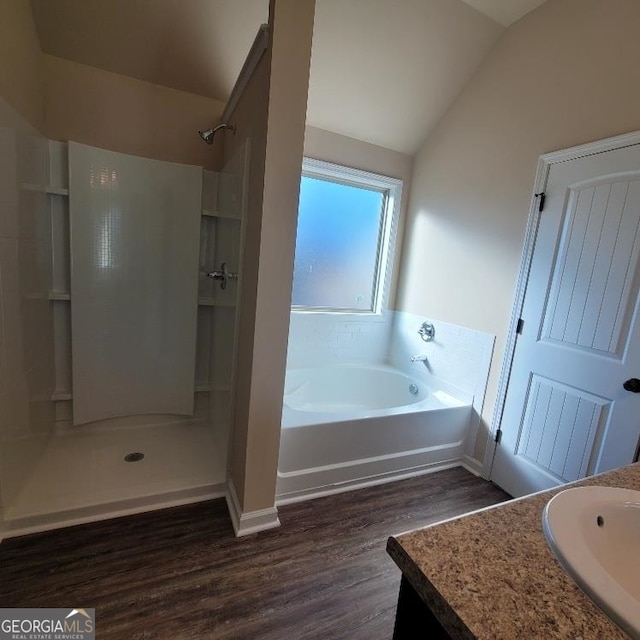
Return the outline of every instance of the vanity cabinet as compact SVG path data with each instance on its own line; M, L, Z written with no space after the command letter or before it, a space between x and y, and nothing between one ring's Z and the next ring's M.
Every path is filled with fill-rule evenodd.
M445 640L565 640L570 637L585 640L609 640L628 639L628 635L607 617L562 569L548 545L542 529L542 510L552 497L566 486L503 503L451 520L389 538L386 549L402 572L393 640ZM640 464L635 464L575 482L570 486L593 485L619 487L640 490Z

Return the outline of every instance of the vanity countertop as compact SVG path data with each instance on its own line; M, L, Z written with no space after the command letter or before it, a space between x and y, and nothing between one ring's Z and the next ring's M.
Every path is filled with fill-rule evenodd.
M452 638L470 640L498 640L567 639L592 640L628 638L581 590L562 569L550 550L542 529L542 511L550 498L565 486L504 503L428 527L389 538L387 549L406 579ZM640 463L584 479L570 485L602 485L640 490Z

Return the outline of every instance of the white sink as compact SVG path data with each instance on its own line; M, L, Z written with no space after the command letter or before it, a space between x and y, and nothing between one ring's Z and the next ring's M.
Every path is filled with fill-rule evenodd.
M546 505L543 515L543 529L549 545L565 570L605 613L633 638L640 639L640 491L619 488L588 486L567 489L555 495Z

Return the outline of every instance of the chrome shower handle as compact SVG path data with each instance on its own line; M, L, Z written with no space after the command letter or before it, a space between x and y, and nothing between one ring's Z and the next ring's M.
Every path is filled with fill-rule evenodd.
M234 280L238 278L238 274L229 272L225 261L221 265L220 270L215 270L215 271L206 273L207 277L209 277L215 280L220 282L221 289L225 291L227 284L228 280Z
M418 331L418 335L419 334L423 341L428 342L433 341L435 337L435 328L433 324L428 321L423 322Z

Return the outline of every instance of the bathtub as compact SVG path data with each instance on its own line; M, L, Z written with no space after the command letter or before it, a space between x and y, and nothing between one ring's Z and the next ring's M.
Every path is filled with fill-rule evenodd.
M457 465L461 460L472 413L471 401L465 402L439 390L429 390L424 383L387 365L342 364L323 367L288 370L286 375L277 488L277 501L284 503Z

